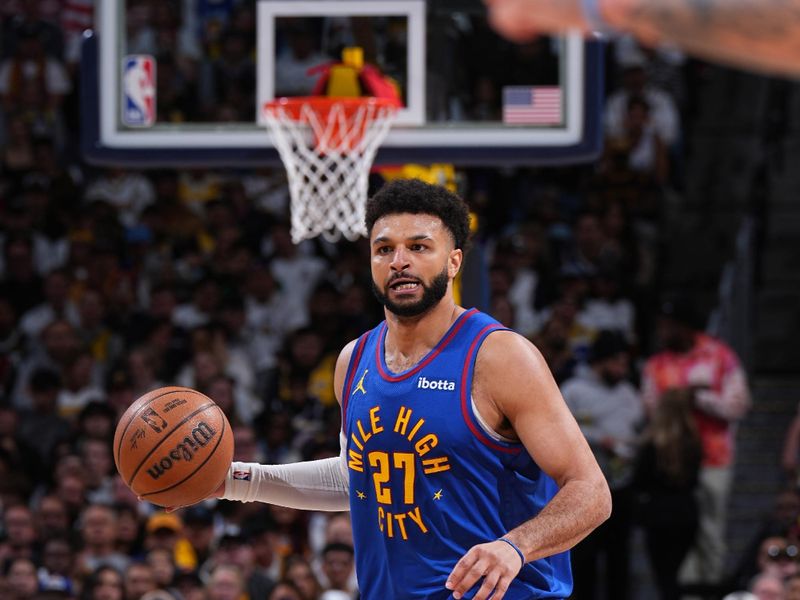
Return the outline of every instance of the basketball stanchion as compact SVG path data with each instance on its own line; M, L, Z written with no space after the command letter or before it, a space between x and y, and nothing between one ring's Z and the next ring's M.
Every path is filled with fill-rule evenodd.
M364 227L364 209L367 197L369 172L378 148L388 133L399 109L399 103L391 99L372 97L314 97L281 98L264 104L263 115L287 172L291 204L291 235L294 243L321 235L327 240L335 242L343 236L350 241L366 234Z

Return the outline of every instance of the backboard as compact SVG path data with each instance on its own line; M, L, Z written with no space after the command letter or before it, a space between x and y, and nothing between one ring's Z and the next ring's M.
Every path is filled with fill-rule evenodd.
M97 3L97 25L84 41L82 68L82 147L88 161L98 164L120 164L143 167L280 165L278 154L264 125L260 106L278 96L308 94L319 76L308 69L338 60L343 46L363 47L365 59L396 80L405 105L377 157L376 164L444 162L460 165L523 165L572 163L594 158L601 146L600 108L602 84L602 53L598 42L584 40L579 34L537 39L525 45L513 45L490 30L482 0L185 0L173 3L154 3L137 0L107 0Z

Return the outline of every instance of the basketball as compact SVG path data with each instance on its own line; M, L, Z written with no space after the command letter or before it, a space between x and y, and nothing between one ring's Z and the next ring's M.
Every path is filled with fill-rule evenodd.
M129 406L117 425L113 447L116 466L125 483L141 498L158 505L176 507L190 505L210 496L225 478L233 457L233 436L230 425L223 411L207 396L195 390L182 387L163 387L144 394Z

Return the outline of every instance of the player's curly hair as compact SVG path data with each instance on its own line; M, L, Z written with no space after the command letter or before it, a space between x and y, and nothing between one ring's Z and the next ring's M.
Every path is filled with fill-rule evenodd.
M467 205L460 197L441 186L428 184L416 179L398 179L388 183L367 201L365 220L367 231L371 232L376 221L382 217L391 214L409 213L414 214L429 214L440 218L453 237L455 248L466 250L469 233L469 213Z

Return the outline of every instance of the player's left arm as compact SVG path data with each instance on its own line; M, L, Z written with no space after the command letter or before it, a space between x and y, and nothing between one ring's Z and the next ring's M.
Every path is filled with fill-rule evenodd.
M564 401L547 365L538 350L524 338L512 332L500 331L489 335L480 349L475 374L476 388L511 426L533 459L559 485L559 491L539 513L503 536L522 552L525 563L568 550L611 515L611 498L607 483L584 437ZM489 540L472 548L459 561L448 579L446 586L458 599L482 577L483 583L475 599L484 600L494 591L493 599L500 600L523 564L513 547L506 542Z

